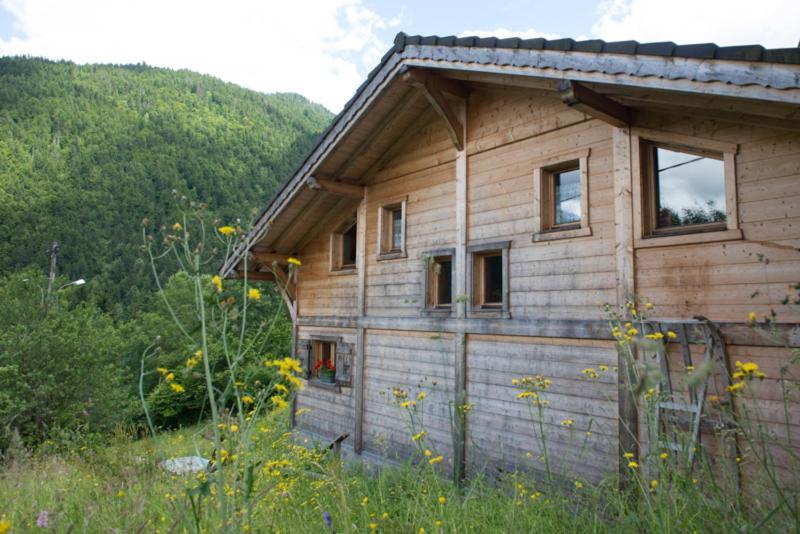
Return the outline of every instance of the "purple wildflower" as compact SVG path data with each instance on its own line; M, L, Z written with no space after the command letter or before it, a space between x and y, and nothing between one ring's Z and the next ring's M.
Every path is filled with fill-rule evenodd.
M49 513L46 511L41 511L37 519L37 526L41 528L48 528L49 526Z
M332 524L331 517L328 511L325 511L323 515L324 515L324 519L326 524L329 529L332 528Z

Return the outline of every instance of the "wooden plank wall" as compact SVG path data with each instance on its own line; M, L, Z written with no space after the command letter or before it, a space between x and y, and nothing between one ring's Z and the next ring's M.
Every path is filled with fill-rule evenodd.
M418 406L428 435L425 439L425 446L437 455L444 455L448 461L452 461L452 446L449 411L454 385L453 336L448 334L443 335L426 332L413 332L370 330L366 332L366 350L364 382L365 391L364 434L365 450L392 457L396 454L405 459L414 449L408 417L403 408L392 404L392 389L396 387L406 390L412 400L422 390L428 395Z
M356 273L339 274L330 272L330 234L324 233L311 241L300 254L302 261L302 267L299 272L298 295L298 301L299 313L305 316L357 315L358 277Z
M470 147L482 150L469 156L469 241L475 242L511 239L510 266L511 315L515 318L571 318L600 319L601 315L597 302L615 302L614 220L611 145L611 127L596 120L587 121L583 114L565 107L557 98L519 90L505 89L486 93L476 98L471 110L475 117L470 134ZM533 170L541 161L586 148L590 148L589 177L590 221L593 236L588 237L533 243Z
M445 130L436 118L425 125L416 137L375 176L375 184L370 186L367 207L367 254L366 305L368 315L389 316L401 315L418 316L422 305L422 283L423 269L421 258L425 251L453 246L456 240L455 227L455 152ZM378 209L402 196L407 196L406 215L406 259L377 260Z
M512 385L512 380L528 376L542 375L552 380L552 386L541 396L551 404L544 409L543 418L548 454L554 470L573 478L595 481L618 469L617 443L619 427L616 416L617 389L614 368L617 364L617 354L612 343L603 341L470 335L468 339L468 401L475 406L470 410L467 425L467 464L470 473L474 474L490 465L488 475L498 466L506 470L518 468L544 472L540 434L533 421L538 415L535 408L530 413L528 401L516 398L521 390ZM588 367L598 368L602 363L610 368L597 379L590 379L581 371ZM561 423L569 418L575 422L571 428Z
M351 437L344 443L348 445L352 444L352 436L354 424L354 399L353 388L342 387L340 393L306 383L305 387L300 391L297 397L297 409L300 414L296 419L298 427L328 439L334 439L344 433L349 433ZM298 333L298 339L311 339L314 335L331 336L341 336L344 342L355 343L356 339L356 334L354 330L327 328L316 328L300 327Z
M789 284L800 282L800 144L800 134L783 132L754 127L743 127L710 121L700 121L685 117L651 114L642 116L645 127L739 144L739 152L736 158L738 209L744 241L638 249L635 258L637 291L655 304L660 317L688 317L703 315L714 321L746 322L748 313L753 310L761 316L775 309L781 322L795 323L800 321L800 310L796 307L783 306L779 303L787 294Z

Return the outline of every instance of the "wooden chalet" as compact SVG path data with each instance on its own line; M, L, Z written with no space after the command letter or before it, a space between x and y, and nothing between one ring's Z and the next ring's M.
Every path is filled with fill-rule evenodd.
M343 446L359 454L408 455L414 445L397 407L390 405L393 387L429 393L423 404L427 445L464 475L485 468L536 467L538 448L528 411L511 380L539 374L552 379L545 416L553 453L586 480L596 480L621 466L621 454L647 442L645 425L616 370L621 364L601 303L623 306L634 293L655 306L648 313L654 328L668 328L681 334L666 354L673 385L686 384L686 353L698 358L712 346L731 368L737 360L756 362L768 377L758 388L762 412L776 434L800 436L800 410L792 404L789 422L783 417L780 368L789 364L790 351L780 345L800 346L799 309L783 302L800 278L800 48L769 50L759 46L554 40L406 36L403 32L299 167L256 220L253 230L222 270L225 276L264 280L285 276L290 255L303 261L288 301L294 324L294 352L307 368L307 384L295 402L297 427L328 440L347 434ZM748 324L749 312L768 317L774 309L782 343L759 336ZM471 405L463 424L452 419L453 407ZM569 435L592 431L586 446ZM610 368L593 379L581 370ZM336 364L334 379L325 374L328 360Z

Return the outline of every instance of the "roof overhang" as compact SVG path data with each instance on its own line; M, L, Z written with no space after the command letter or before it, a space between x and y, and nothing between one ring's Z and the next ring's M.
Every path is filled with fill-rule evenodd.
M487 43L485 39L468 38L473 46L464 46L465 39L408 37L400 33L394 45L321 137L314 148L256 219L252 228L225 263L221 273L227 277L240 275L252 252L283 255L297 253L314 236L333 223L333 215L357 206L367 177L384 162L400 139L412 132L431 109L424 95L409 80L407 72L423 70L465 84L484 83L522 86L559 94L567 105L592 105L612 114L608 122L626 119L618 108L635 107L645 102L670 109L691 108L695 113L711 113L724 119L800 130L800 65L790 63L650 55L629 52L649 45L627 48L627 52L602 52L617 43L604 43L599 52L585 52L574 41L571 50L551 50L545 40L504 40L508 48L499 47L503 42L493 40L494 46L474 46ZM589 104L576 96L575 87L592 98ZM520 47L532 41L542 45L541 49ZM258 276L258 269L247 268L251 276Z

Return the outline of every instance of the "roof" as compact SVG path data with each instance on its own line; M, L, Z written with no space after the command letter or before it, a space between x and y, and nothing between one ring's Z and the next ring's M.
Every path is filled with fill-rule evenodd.
M475 74L535 78L553 81L567 79L608 87L633 87L748 99L795 107L800 101L800 48L768 49L758 45L720 47L712 43L677 45L671 42L641 43L634 41L609 42L598 40L497 38L493 37L412 36L399 32L389 50L321 136L318 142L257 218L251 231L222 269L223 275L230 275L245 253L263 239L285 207L292 202L330 211L331 203L317 202L313 204L304 182L328 162L345 159L343 141L352 146L377 141L358 130L366 115L392 114L403 98L403 89L398 89L397 79L407 68L426 68L467 77ZM413 122L415 114L412 101L407 122ZM286 229L277 224L272 233L282 233ZM310 213L294 206L299 212Z

